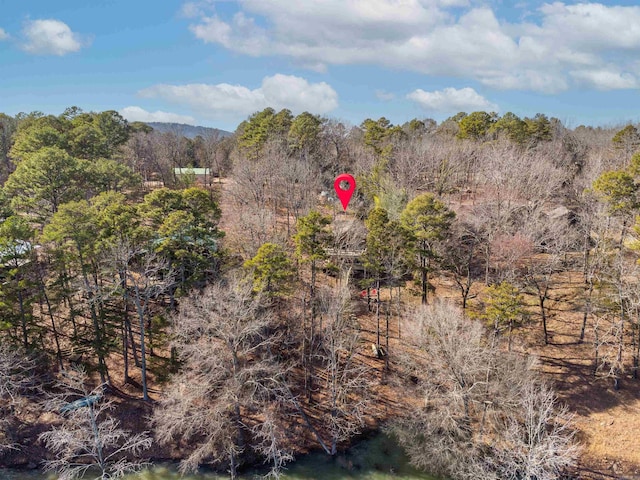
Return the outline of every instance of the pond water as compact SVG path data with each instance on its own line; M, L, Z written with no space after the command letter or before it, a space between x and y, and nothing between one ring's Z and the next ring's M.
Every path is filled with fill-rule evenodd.
M410 466L401 448L385 435L378 435L370 439L360 442L345 453L332 458L322 453L314 453L300 457L289 465L283 478L287 480L436 480L435 478L419 471ZM163 465L154 467L147 471L128 477L127 480L224 480L228 477L213 473L202 472L196 475L188 475L181 477L174 466ZM0 480L55 480L55 475L32 471L0 470ZM245 480L252 480L264 472L254 471L241 476Z

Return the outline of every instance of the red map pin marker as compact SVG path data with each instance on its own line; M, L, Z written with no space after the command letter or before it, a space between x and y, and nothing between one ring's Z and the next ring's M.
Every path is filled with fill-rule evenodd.
M347 207L356 187L356 183L354 177L349 174L342 174L335 178L334 184L334 188L338 197L342 204L344 210L346 211ZM346 189L342 189L340 185L343 181L348 183L349 187Z

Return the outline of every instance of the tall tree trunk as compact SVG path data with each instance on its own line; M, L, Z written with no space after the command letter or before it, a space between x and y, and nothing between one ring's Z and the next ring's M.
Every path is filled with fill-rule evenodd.
M336 340L334 336L331 339L330 359L331 391L331 414L332 420L335 425L335 419L338 413L337 400L338 402L338 365L339 359L335 344ZM331 455L335 455L337 451L338 436L335 431L333 432L331 446ZM336 313L336 322L339 321L338 316L340 315Z
M584 237L583 254L583 275L585 284L589 284L589 274L590 246L589 244L590 240L590 233L587 232Z
M635 319L635 325L636 331L634 335L634 344L633 367L634 365L633 374L633 378L636 379L638 378L638 370L640 367L640 316L636 308Z
M399 284L398 288L397 305L398 308L397 313L397 320L398 336L398 340L402 339L401 338L401 317L402 319L401 310L401 287Z
M426 256L421 256L421 277L422 291L421 302L423 305L428 303L428 297L427 299L428 291L428 282L427 265L427 261Z
M508 333L508 352L511 352L512 348L512 336L513 324L513 320L510 320L509 322Z
M389 333L390 313L390 309L392 304L391 297L386 309L386 323L385 346L385 370L388 371L389 369ZM391 288L390 293L391 295Z
M96 310L95 303L95 296L89 281L88 275L84 261L83 255L80 246L77 247L84 285L88 295L91 319L94 327L94 350L98 358L99 370L102 385L103 384L107 383L108 376L106 364L104 357L104 345L100 323Z
M618 344L616 360L616 366L614 370L614 389L619 391L620 385L620 373L622 369L621 365L622 365L624 342L625 318L625 303L622 291L619 292L620 310L620 317L618 339Z
M63 264L60 280L62 288L62 295L63 301L67 306L69 310L70 319L72 323L73 335L73 340L77 339L78 335L77 325L76 318L76 312L74 304L72 300L71 288L69 284L69 278L67 274L66 266Z
M315 294L316 278L317 269L315 260L312 260L311 265L311 280L310 291L311 313L308 351L308 401L313 402L314 364L313 359L315 344L314 338L315 334L316 304Z
M131 348L134 360L134 365L138 368L142 367L139 359L136 347L131 320L127 318L126 324L129 340L129 344Z
M308 381L309 379L307 347L308 347L307 328L307 305L304 297L302 300L302 350L301 359L303 370L304 392L308 399L309 391L309 386Z
M236 460L235 453L232 449L229 454L230 467L229 471L230 479L232 480L236 480L237 478L237 465Z
M236 424L236 437L232 451L232 457L233 463L230 470L230 478L233 479L237 478L237 469L238 465L236 460L235 462L235 448L238 448L241 452L244 448L244 443L245 445L243 430L243 424L241 414L240 407L237 402L234 406L234 420Z
M485 248L485 285L489 286L490 261L490 259L491 251L489 245L487 244Z
M48 313L52 326L52 331L54 335L54 340L56 347L56 354L59 364L61 370L65 369L64 368L62 354L59 340L59 336L50 300L46 290L46 287L42 268L42 264L38 261L37 268L39 289L40 293L46 304ZM75 325L74 327L74 335L75 333Z
M147 369L146 362L145 339L145 315L146 301L144 307L142 304L141 293L138 285L134 283L135 296L134 299L139 321L140 335L140 347L141 369L141 378L143 393L143 400L149 401L147 382Z
M624 239L626 235L627 229L627 220L625 217L623 220L623 223L620 235L619 246L622 247L624 242Z
M377 278L376 285L376 318L377 322L376 333L376 346L379 356L380 348L380 282Z
M122 342L123 354L123 383L126 384L130 381L129 372L128 344L127 329L127 325L126 320L123 320L121 327Z
M323 440L319 432L313 425L311 421L306 413L298 401L298 397L293 395L286 383L284 386L287 396L295 408L300 414L303 420L309 429L313 434L318 442L318 443L327 454L331 456L331 451Z
M544 339L545 345L548 345L549 341L548 342L548 337L547 318L545 304L547 297L548 286L547 285L543 291L539 290L539 296L538 294L539 301L539 305L542 319Z
M19 307L21 323L21 328L24 346L25 350L28 350L29 346L27 329L26 312L25 314L24 301L22 291L20 287L20 282L18 279L18 293Z
M594 365L592 374L595 377L597 373L599 360L599 327L597 323L597 321L595 326L594 324Z
M40 300L41 308L41 314L44 315L42 307L42 299L46 303L48 315L50 317L54 339L54 342L56 346L56 356L60 370L64 370L63 360L59 340L59 334L57 328L50 301L45 289L45 287L43 283L43 279L41 274L40 267L38 267L39 282L39 286L41 301Z
M96 451L96 460L98 465L101 470L103 479L108 479L106 472L107 468L102 445L102 440L100 437L100 433L97 425L97 421L93 404L88 406L90 413L90 421L92 429L92 433L94 438L94 443Z
M586 326L588 318L591 312L591 302L594 285L593 279L588 279L588 288L587 292L585 296L585 302L580 336L579 340L580 342L584 341L585 334L586 330Z
M122 291L123 311L122 331L121 333L122 337L123 355L123 366L124 384L128 383L130 379L129 374L129 350L128 346L129 346L127 327L129 323L129 308L127 276L127 270L120 270L119 274L120 278Z

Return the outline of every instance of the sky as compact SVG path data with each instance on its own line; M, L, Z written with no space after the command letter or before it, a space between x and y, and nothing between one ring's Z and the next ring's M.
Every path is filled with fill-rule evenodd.
M567 126L591 125L614 126L640 121L640 6L636 0L597 3L488 0L175 0L0 0L0 111L10 115L34 111L57 115L73 104L87 111L117 110L130 121L167 121L214 127L232 131L251 114L267 107L290 109L295 115L305 111L357 125L367 118L387 117L395 125L416 118L431 118L441 121L461 111L512 112L522 117L541 113L561 119Z

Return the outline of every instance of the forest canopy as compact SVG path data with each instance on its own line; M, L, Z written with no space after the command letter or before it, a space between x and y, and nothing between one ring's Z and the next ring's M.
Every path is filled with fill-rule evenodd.
M640 136L636 126L571 128L541 113L523 119L513 113L461 112L439 123L426 117L394 126L387 118L367 119L355 126L317 115L267 108L246 118L231 136L213 134L192 138L126 120L115 111L87 112L72 106L57 116L36 112L0 117L0 408L6 420L0 423L0 464L16 464L22 454L49 458L64 448L65 432L118 431L104 451L138 454L152 443L146 432L153 429L160 453L176 447L185 472L210 463L236 477L244 467L265 460L275 476L299 451L317 447L333 457L360 432L382 426L401 443L416 466L452 479L489 478L556 479L573 471L578 455L570 405L564 408L545 372L549 367L529 354L565 344L560 337L570 335L587 366L583 388L635 389L640 361L640 322L637 293L640 198ZM358 187L345 213L333 194L334 178L345 171L355 175ZM91 398L76 416L50 408L50 423L38 426L45 393L61 404ZM43 430L40 446L28 444L17 425L26 421L14 406L27 404L33 428ZM134 426L136 443L129 443L116 420L130 411L145 413ZM62 473L72 463L92 464L99 455L90 450L50 467ZM118 465L98 462L103 471L124 472ZM561 331L560 320L572 323L571 334Z

